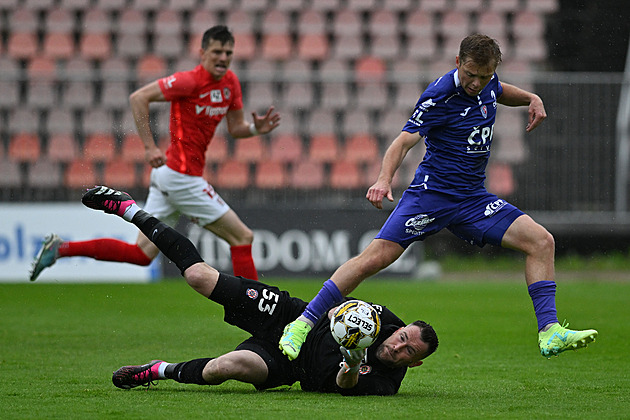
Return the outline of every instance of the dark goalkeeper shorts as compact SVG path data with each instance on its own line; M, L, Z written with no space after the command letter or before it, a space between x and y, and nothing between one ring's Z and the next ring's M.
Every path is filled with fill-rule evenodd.
M255 387L260 390L285 385L292 385L297 379L297 375L294 371L295 365L280 350L278 344L285 325L296 319L304 310L307 303L297 298L293 298L286 292L260 282L233 276L228 274L220 273L217 284L210 298L224 307L224 321L253 335L238 346L235 350L250 350L262 357L267 365L269 373L265 383Z

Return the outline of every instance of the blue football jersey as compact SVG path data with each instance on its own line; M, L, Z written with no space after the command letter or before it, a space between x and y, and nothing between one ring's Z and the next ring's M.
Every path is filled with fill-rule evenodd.
M485 170L490 154L497 105L497 101L503 91L496 72L491 80L477 96L468 96L460 84L456 68L430 84L422 94L416 105L412 115L404 126L403 131L425 135L426 152L423 160L418 167L411 185L456 195L468 195L475 191L485 190Z

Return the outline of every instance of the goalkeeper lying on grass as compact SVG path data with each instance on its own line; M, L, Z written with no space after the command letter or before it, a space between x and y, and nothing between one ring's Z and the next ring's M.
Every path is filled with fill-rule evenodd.
M105 187L95 187L84 194L82 201L87 207L115 214L134 224L180 269L188 284L200 294L224 306L225 321L253 335L237 346L235 350L216 358L202 358L179 363L172 363L156 360L144 365L122 367L113 374L113 385L125 389L149 385L155 380L172 379L178 382L205 385L218 385L230 379L252 384L259 390L267 389L299 382L303 391L334 392L346 395L391 395L397 392L408 367L419 366L425 358L434 352L439 344L434 328L421 320L407 325L384 306L374 305L381 318L381 333L372 346L361 350L348 350L338 345L331 335L328 318L320 319L304 344L303 351L297 359L289 361L278 348L277 343L286 324L304 311L306 303L273 286L219 272L205 263L194 246L187 238L138 207L128 194Z

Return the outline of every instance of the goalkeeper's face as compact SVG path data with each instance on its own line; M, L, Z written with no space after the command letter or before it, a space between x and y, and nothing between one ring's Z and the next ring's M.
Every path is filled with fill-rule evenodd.
M409 366L410 367L421 365L424 357L428 350L428 344L422 341L420 337L420 328L414 325L408 325L399 329L384 341L377 349L376 354L379 360L389 367L393 368Z

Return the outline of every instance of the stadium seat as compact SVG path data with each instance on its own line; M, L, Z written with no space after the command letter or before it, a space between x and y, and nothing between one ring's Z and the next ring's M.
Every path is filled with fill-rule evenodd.
M89 135L95 133L111 133L116 125L113 113L103 108L94 106L96 107L89 108L82 113L82 127L84 134Z
M62 104L70 108L81 109L94 105L95 97L95 88L93 83L88 81L71 81L66 84L63 94L63 100Z
M484 0L454 0L453 9L468 13L479 12L483 9L484 4Z
M291 38L288 34L273 33L263 35L261 51L263 58L270 60L287 60L293 56L293 46Z
M8 117L9 127L9 133L14 134L20 132L38 132L41 112L29 107L19 107L10 110Z
M63 185L63 178L60 163L44 159L37 160L39 161L34 162L28 166L27 177L27 185L33 188L56 188Z
M148 50L146 38L144 34L130 33L123 33L118 38L116 45L116 54L121 57L129 60L133 60L143 55Z
M417 40L413 46L410 42L409 48L422 47L422 40L426 43L432 43L434 39L434 36L437 31L437 27L436 22L432 14L422 10L415 10L405 15L402 27L402 32L409 38Z
M315 94L313 86L310 82L291 82L289 83L284 83L283 99L283 103L288 107L294 109L298 108L309 109L314 102L315 98ZM284 125L284 116L280 126Z
M136 73L139 83L143 85L159 78L167 76L167 66L164 59L155 55L145 55L138 60L136 67Z
M327 109L336 110L343 110L349 107L352 99L350 93L348 92L349 86L346 82L327 82L321 84L321 106Z
M247 11L239 8L231 9L227 14L225 20L225 24L230 28L233 33L255 33L257 29L255 25L256 16L254 12L249 9L249 6Z
M218 188L235 189L242 189L251 185L251 180L249 164L243 161L229 160L221 164L218 169L215 177L211 183Z
M502 13L512 13L516 12L521 9L520 0L488 0L487 9L495 11Z
M362 34L363 27L362 26L362 21L360 12L348 9L339 9L334 14L332 24L332 31L334 36L358 36Z
M186 51L186 46L183 39L180 35L174 35L158 32L155 36L153 43L153 53L161 57L168 59L177 59L182 53L182 51Z
M308 152L308 160L313 162L322 163L328 163L340 158L340 148L338 138L333 134L315 134L310 138Z
M99 7L88 8L85 13L79 27L81 28L81 36L84 37L89 34L107 35L113 30L113 25L109 14L100 4ZM111 2L104 1L104 3L114 4Z
M197 0L165 0L164 8L179 11L192 11L196 9L197 5Z
M405 12L412 9L415 5L415 0L382 0L382 9L399 13L400 12Z
M381 115L381 119L376 126L376 134L382 137L389 144L393 139L399 135L406 122L411 115L415 101L413 103L409 102L406 108L394 108L389 110L388 112ZM417 95L419 98L419 93Z
M49 135L53 136L57 134L63 134L74 135L78 128L75 121L74 113L71 109L61 106L50 109L47 115L45 129Z
M116 32L119 36L126 35L143 35L148 32L149 27L147 18L142 10L130 7L122 8L120 14L118 17L116 27Z
M323 108L318 108L311 111L306 122L306 131L312 135L323 134L328 134L337 132L337 116L336 111Z
M91 0L60 0L58 7L65 10L76 11L83 11L88 9L92 2Z
M325 174L323 164L320 162L316 162L309 160L305 160L297 163L292 169L289 175L289 185L293 188L304 190L310 190L323 188L325 185Z
M382 83L370 83L358 86L357 99L356 106L362 110L376 110L383 109L388 105L388 101L391 99L386 85Z
M195 8L191 13L190 17L189 30L191 35L197 37L201 37L206 30L218 23L217 14L213 11L203 8ZM196 48L200 48L200 44L198 44Z
M356 133L347 139L343 147L342 155L345 160L361 163L368 162L377 161L381 159L378 142L373 136L367 133Z
M112 160L116 153L115 139L110 133L92 133L86 139L83 148L83 158L88 161L95 162L104 162Z
M545 24L541 15L530 11L522 11L515 14L512 21L512 31L513 35L516 40L523 39L528 39L541 38L545 32Z
M145 163L145 147L139 135L134 133L128 133L123 136L120 153L120 157L125 161L135 163Z
M513 54L515 59L525 61L540 62L547 58L548 53L546 44L542 36L537 38L517 38L515 41Z
M20 164L16 162L4 159L0 159L0 187L7 188L19 188L21 185L24 178L21 173Z
M301 10L298 16L296 25L299 35L320 35L326 33L326 16L320 11L311 9Z
M215 163L222 162L230 158L230 154L228 144L226 137L220 133L216 132L206 152L206 163Z
M79 150L77 142L75 140L73 135L65 133L59 133L51 136L48 141L45 155L48 160L55 162L61 162L66 163L77 159L79 155Z
M20 103L20 84L13 81L0 81L0 92L3 92L0 96L0 110L5 109L10 109L14 107ZM2 65L0 62L0 68Z
M253 34L249 33L241 32L234 32L235 44L235 54L234 52L235 59L246 60L250 60L256 58L258 55L258 46L255 38ZM197 46L196 52L200 47L200 42Z
M403 44L395 33L394 35L377 35L372 37L369 47L369 54L384 60L396 60L405 56L403 53Z
M116 188L132 188L137 186L136 168L134 163L124 160L116 159L106 163L103 169L103 176L104 184Z
M67 7L58 7L48 11L45 15L45 23L46 33L64 33L71 34L75 27L75 18L72 13L71 9Z
M50 57L37 56L28 61L26 68L26 73L28 77L29 81L51 81L55 79L56 75L57 68L53 59L49 58Z
M273 161L277 161L283 163L293 163L303 159L303 144L300 138L296 135L287 133L274 136L272 138L270 146L269 159Z
M33 162L38 160L41 155L41 146L39 136L32 132L22 132L13 135L10 140L8 151L8 158L17 162Z
M140 10L144 12L158 10L163 7L163 0L130 0L130 4L127 6Z
M525 5L525 9L536 13L547 14L554 13L558 11L560 7L559 0L526 0Z
M105 109L118 110L129 107L129 96L130 92L127 82L115 81L106 80L103 81L101 93L101 99L100 103Z
M96 171L92 162L84 160L75 160L70 162L64 173L64 183L66 187L73 189L81 189L90 188L97 184L97 180Z
M64 61L62 70L60 71L63 79L66 80L73 80L85 78L96 80L98 72L95 69L91 61L77 54L76 56Z
M297 53L300 58L304 60L309 60L322 61L328 58L330 52L327 37L323 34L305 34L299 36L297 42Z
M108 60L112 54L112 47L110 37L108 34L98 33L84 33L81 37L79 43L79 50L81 55L86 58L96 60Z
M314 1L309 4L309 7L314 10L322 12L331 12L339 8L339 0L317 0L319 1Z
M450 9L450 0L432 0L428 1L420 1L420 9L423 13L430 12L438 12L442 13Z
M181 13L171 8L157 10L153 21L152 32L156 35L160 35L176 37L181 36L184 30Z
M0 45L0 67L4 76L9 80L17 80L21 78L22 74L22 67L19 61L7 55L2 55L2 48Z
M342 34L335 37L331 50L331 57L336 59L349 60L353 60L365 54L366 48L364 44L364 37L359 34Z
M39 81L35 80L27 83L26 105L30 107L34 107L42 109L46 109L54 106L57 102L56 87L54 82L45 80Z
M303 0L276 0L275 8L284 12L298 12L304 8Z
M55 2L55 0L24 0L23 2L23 6L28 9L30 10L41 11L52 8Z
M287 185L288 176L283 163L276 161L264 161L259 163L256 165L255 180L255 186L264 189L276 189L285 188Z
M333 162L330 172L329 183L330 187L334 189L356 189L363 186L363 182L360 170L356 162L338 160L338 161Z
M262 17L261 24L261 32L264 34L289 34L291 30L291 20L289 14L277 9L271 9L265 13Z
M101 76L103 80L118 81L126 81L131 77L130 73L131 73L130 67L127 61L120 57L111 57L111 58L103 62L100 70Z
M71 33L50 32L45 34L43 44L43 49L42 53L46 57L54 59L70 59L75 53L75 48Z
M39 52L38 42L35 33L17 33L13 32L8 35L7 49L7 53L11 58L21 60L29 60L35 57Z
M362 12L366 12L371 11L377 8L379 0L347 0L346 7L351 10Z
M438 29L442 36L448 38L457 38L462 39L470 33L470 20L468 15L458 10L450 10L443 15L440 23Z
M487 10L478 15L476 27L476 32L482 33L498 40L507 38L508 33L507 28L507 19L497 11L491 10ZM502 49L504 44L500 43Z
M374 82L381 82L385 81L386 71L387 69L384 60L377 57L369 56L365 56L358 59L354 67L355 78L357 83Z
M268 154L267 147L263 140L263 138L259 136L252 137L235 139L233 158L238 161L252 163L259 162L266 159Z
M387 36L397 35L399 26L398 19L395 12L390 9L382 8L372 13L369 20L368 33L372 36L388 37Z
M337 59L333 58L325 61L322 63L319 69L319 74L321 78L322 82L341 82L346 81L351 70L351 67L348 61L344 59Z
M118 12L126 7L127 0L95 0L95 4L94 6L109 12Z
M40 26L38 15L37 11L26 7L17 7L7 13L7 19L6 21L8 29L8 33L12 34L23 33L29 33L36 34Z
M277 102L277 100L273 84L269 82L260 81L249 85L245 99L246 108L260 111L267 110L270 105Z
M341 127L342 134L347 137L353 136L358 133L362 133L371 132L371 118L366 108L354 108L349 110L345 113Z

